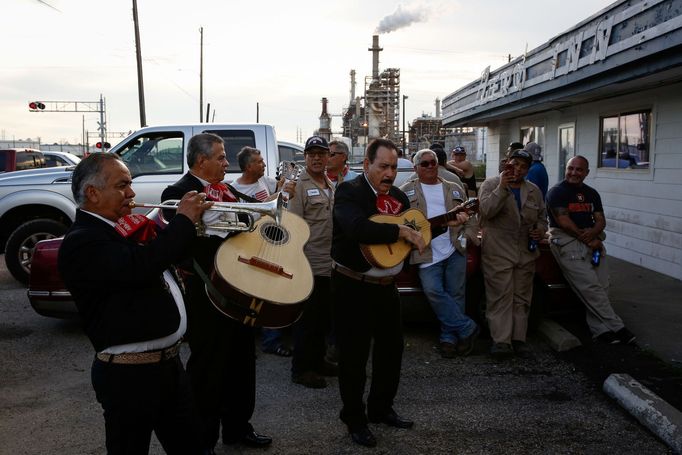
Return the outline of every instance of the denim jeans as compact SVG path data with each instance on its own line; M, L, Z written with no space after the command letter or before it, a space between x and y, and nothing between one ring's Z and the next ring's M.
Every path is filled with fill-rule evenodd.
M281 329L276 329L262 328L261 331L261 343L263 351L273 351L277 349L282 343L282 333Z
M476 327L475 322L465 314L466 258L456 251L449 258L424 268L419 268L419 275L424 292L441 324L440 341L456 344L458 339L463 339L472 334Z

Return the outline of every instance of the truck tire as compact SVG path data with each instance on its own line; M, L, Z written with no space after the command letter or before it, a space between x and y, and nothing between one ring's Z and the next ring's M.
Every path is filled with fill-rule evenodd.
M9 237L6 244L5 253L5 260L7 268L13 277L25 285L28 285L30 270L30 263L35 246L39 241L59 237L65 234L67 227L63 223L50 219L35 219L22 224L15 229Z

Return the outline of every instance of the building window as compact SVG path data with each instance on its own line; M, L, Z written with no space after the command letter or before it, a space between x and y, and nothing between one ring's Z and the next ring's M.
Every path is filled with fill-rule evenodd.
M649 169L650 136L651 122L651 111L643 111L641 112L627 113L600 118L600 146L599 167L603 168L626 169Z
M520 128L520 142L524 145L530 142L535 142L539 145L544 147L544 126L528 126Z
M569 124L560 125L558 129L559 145L559 180L563 180L565 176L565 168L568 160L569 160L576 155L575 144L575 125L571 123Z

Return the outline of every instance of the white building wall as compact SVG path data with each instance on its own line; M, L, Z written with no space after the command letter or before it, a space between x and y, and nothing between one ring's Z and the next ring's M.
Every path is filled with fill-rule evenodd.
M495 144L503 155L508 143L507 138L518 138L520 126L545 126L544 162L547 169L551 186L557 183L559 174L558 125L575 122L576 153L589 158L591 170L586 183L599 191L603 201L607 225L606 247L610 255L682 280L682 84L678 83L665 87L625 95L597 102L578 105L569 109L548 112L538 117L515 119L499 123L489 130L490 150L495 150ZM652 109L652 138L649 169L632 169L622 170L597 168L600 116L636 111L642 109ZM487 176L496 175L499 159L495 153L488 153Z

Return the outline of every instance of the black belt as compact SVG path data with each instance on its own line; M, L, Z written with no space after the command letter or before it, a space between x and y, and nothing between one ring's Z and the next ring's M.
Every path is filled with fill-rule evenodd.
M380 277L368 275L358 272L352 270L335 262L332 264L332 268L339 273L355 280L372 284L383 285L387 285L392 284L396 281L394 276L386 276Z

